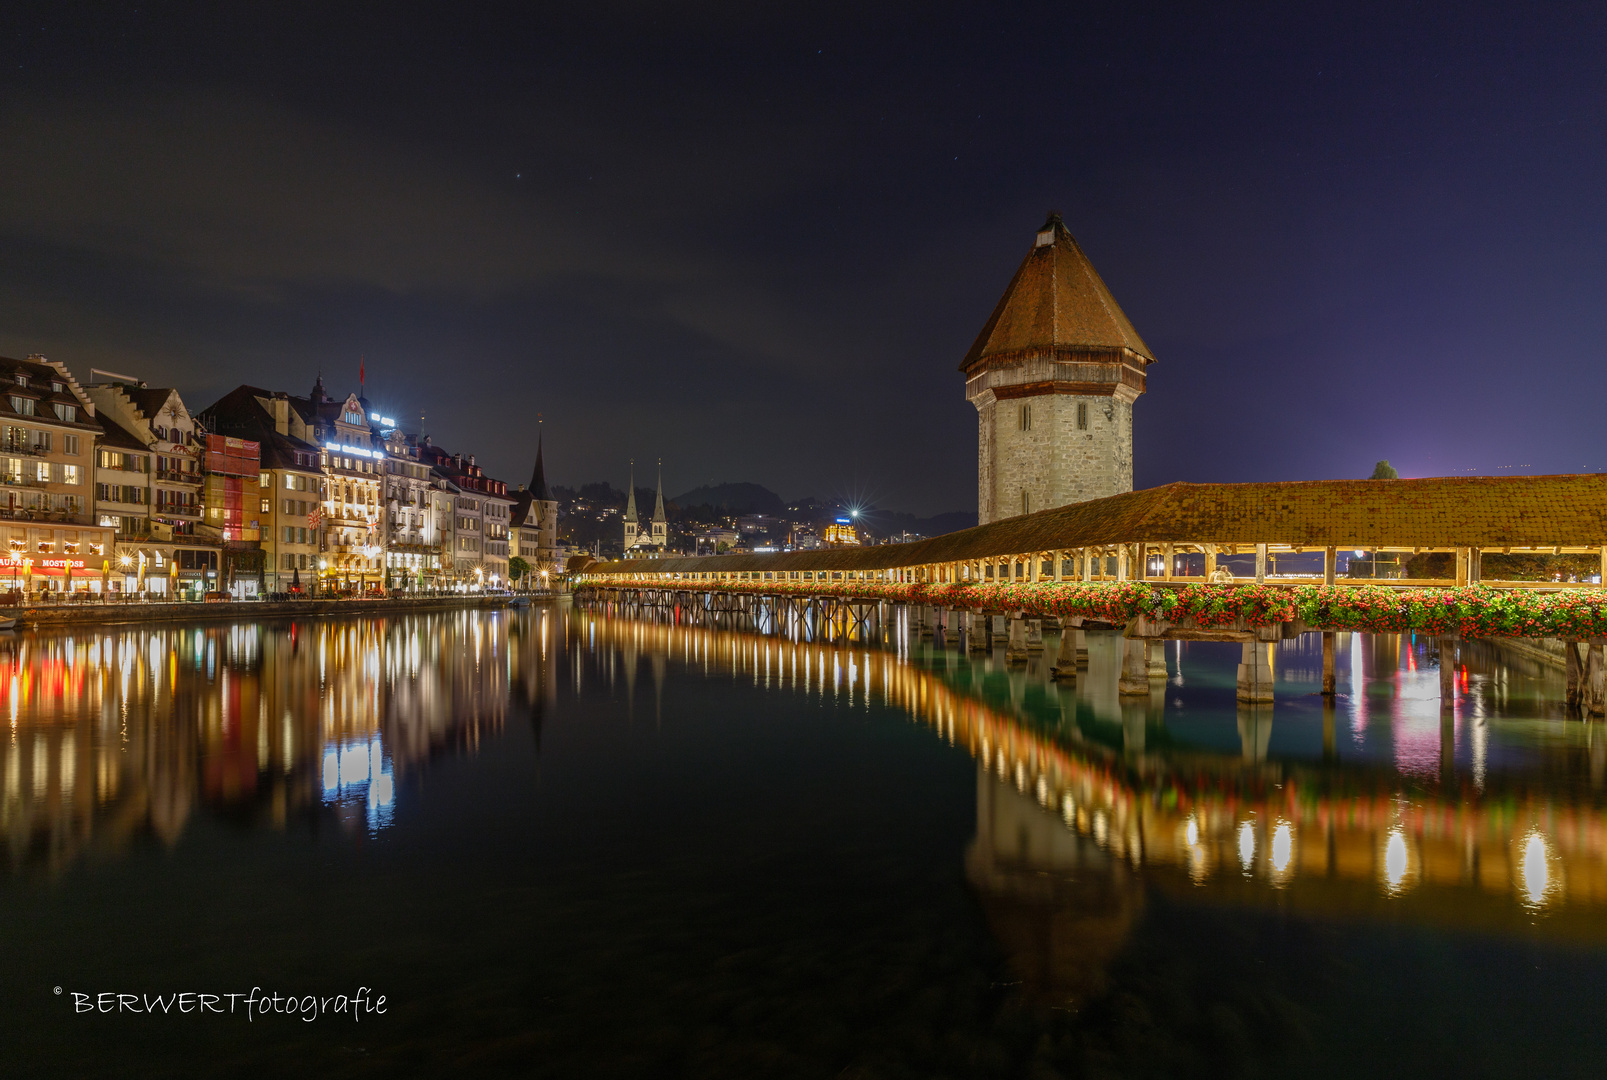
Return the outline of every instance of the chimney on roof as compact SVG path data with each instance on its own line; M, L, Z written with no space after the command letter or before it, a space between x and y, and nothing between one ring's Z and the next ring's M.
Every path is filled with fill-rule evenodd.
M470 465L473 466L476 461L475 455L470 453L468 460Z
M1041 247L1048 246L1054 243L1057 231L1065 228L1061 214L1056 210L1050 209L1047 219L1036 235L1035 247Z

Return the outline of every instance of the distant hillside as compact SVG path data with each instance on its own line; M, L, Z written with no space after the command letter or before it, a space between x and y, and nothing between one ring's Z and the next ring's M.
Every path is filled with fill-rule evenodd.
M786 506L780 496L759 484L743 482L701 486L684 494L674 497L673 502L684 508L708 505L733 514L780 514Z

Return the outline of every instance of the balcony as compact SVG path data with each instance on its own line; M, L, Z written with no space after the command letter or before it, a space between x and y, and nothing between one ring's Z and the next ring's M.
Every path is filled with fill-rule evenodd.
M33 457L40 457L45 456L46 452L32 445L7 441L0 445L0 453L8 455L15 455Z
M187 519L199 519L202 515L202 508L198 505L185 505L163 504L159 503L153 509L153 513L171 517L179 517Z
M155 473L156 482L169 483L174 483L199 486L203 483L203 474L180 471L158 469Z

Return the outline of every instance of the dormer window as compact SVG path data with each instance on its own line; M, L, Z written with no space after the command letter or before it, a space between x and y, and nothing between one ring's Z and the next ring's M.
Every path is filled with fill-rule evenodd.
M62 393L64 388L62 383L53 381L51 384L51 390L55 393Z
M28 387L28 376L26 373L18 371L15 376L15 382L20 387Z
M9 403L13 411L19 415L26 416L31 416L35 414L35 399L13 395L9 399Z
M59 404L54 404L54 410L58 418L65 422L76 422L76 405Z

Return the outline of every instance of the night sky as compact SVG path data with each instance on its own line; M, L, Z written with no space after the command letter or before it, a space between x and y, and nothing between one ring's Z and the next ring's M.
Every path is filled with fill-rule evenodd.
M334 16L322 6L107 7L76 15L60 4L0 14L0 354L45 353L86 378L92 365L179 387L195 410L243 381L304 394L320 370L333 391L353 390L363 355L373 404L516 484L528 476L541 412L552 482L625 481L627 461L661 458L670 495L708 481L756 481L790 497L852 497L922 514L975 508L975 416L956 368L1052 206L1065 219L1158 359L1135 411L1136 482L1364 477L1380 457L1409 474L1607 471L1607 5L1200 5L890 6L586 4L543 14L458 3L431 15Z

